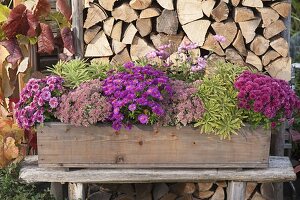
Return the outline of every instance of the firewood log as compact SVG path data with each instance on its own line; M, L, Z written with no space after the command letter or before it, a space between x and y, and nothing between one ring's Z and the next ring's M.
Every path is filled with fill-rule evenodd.
M285 57L287 57L289 52L289 46L287 41L283 38L282 37L278 37L278 38L273 39L270 44L270 46L282 56Z
M255 191L256 187L257 187L257 183L253 182L247 182L246 187L245 199L249 199Z
M241 0L231 0L232 5L236 7L237 6L239 5Z
M213 196L212 196L210 200L224 200L225 199L225 195L224 190L222 187L218 187L215 192Z
M274 22L276 22L279 18L279 14L271 8L263 7L265 8L257 8L258 11L262 20L262 26L263 28L268 26Z
M100 31L94 38L87 46L85 54L85 57L96 57L109 56L113 55L110 45L104 32L105 31Z
M112 49L115 54L117 54L123 50L126 46L127 45L119 41L113 39L112 42Z
M119 53L114 56L111 61L110 64L115 65L122 65L127 62L131 61L131 58L128 52L127 48L124 49ZM133 194L129 194L127 193L131 191L125 190L127 191L126 195L127 194L131 196L134 196L134 192Z
M88 29L84 32L84 40L86 44L89 44L94 38L101 29L101 27L99 26L95 26L93 27L92 27Z
M262 0L243 0L242 3L243 6L250 7L257 7L255 8L259 7L263 7L263 3Z
M123 24L122 21L119 21L113 26L111 34L111 38L117 40L117 41L121 41L122 28Z
M225 22L227 23L220 22L216 22L212 24L212 28L213 28L216 34L224 36L226 39L226 41L219 44L221 45L223 49L227 48L230 44L231 45L236 36L237 32L237 27L235 22Z
M208 20L198 20L191 22L182 26L183 30L184 30L188 37L191 41L196 43L200 46L202 46L203 45L205 41L205 37L207 33L207 31L210 26L211 22Z
M194 195L196 198L205 199L209 198L215 193L212 191L196 191L194 194Z
M253 10L249 8L245 7L236 7L234 10L234 21L237 22L241 22L250 20L255 18L255 16Z
M272 77L277 78L288 81L290 81L291 77L291 58L289 57L285 57L287 58L279 58L274 61L272 61L269 65L265 67L268 72Z
M251 42L254 38L256 35L255 31L260 23L261 19L259 18L251 20L248 21L240 22L239 21L239 25L243 36L244 37L247 44ZM268 37L267 39L269 39Z
M161 12L160 9L153 7L149 8L148 8L141 11L140 16L141 19L146 18L150 18L154 17L159 16Z
M135 36L138 30L136 28L131 22L128 27L126 29L124 33L123 40L122 38L122 43L127 44L132 44L133 39Z
M138 19L136 22L136 27L139 33L142 37L144 37L150 34L152 30L152 22L150 18L145 18L143 19Z
M262 56L262 60L263 66L267 66L271 61L273 61L279 57L280 57L280 54L278 53L274 50L271 50L267 51L265 55Z
M133 9L138 10L143 10L147 8L151 5L152 1L153 0L131 0L129 4Z
M213 185L213 182L200 182L198 183L197 184L197 189L202 192L203 191L207 191L211 189Z
M202 6L202 1L188 0L177 0L177 10L178 14L179 22L183 25L188 23L199 19L203 17Z
M201 48L211 51L221 56L225 55L225 54L219 43L216 41L211 33L210 32L206 39L203 46Z
M270 6L278 13L283 17L286 18L290 15L291 9L291 3L285 2L278 2L274 3Z
M160 4L160 6L161 6L165 9L170 10L174 10L174 7L173 0L157 0L158 4Z
M180 196L184 195L185 194L192 194L196 191L196 187L194 183L178 183L174 184L170 186L170 190L171 192Z
M237 49L240 54L244 56L247 56L247 50L246 48L244 39L241 31L239 30L235 39L233 42L233 46Z
M153 44L157 49L161 46L163 45L170 44L172 45L172 49L170 49L170 53L176 52L178 48L182 41L184 35L183 32L178 33L180 34L174 35L167 35L162 33L156 34L152 34L151 33L150 38Z
M138 19L138 15L136 11L129 6L129 4L125 3L120 6L114 9L113 8L112 15L115 19L119 19L128 23L129 23Z
M227 48L225 52L226 58L226 60L230 62L231 63L241 66L244 66L245 64L244 60L240 54L239 56L239 53L233 48Z
M204 0L202 3L202 10L204 14L208 17L210 17L212 11L216 3L216 1L214 0Z
M248 54L246 58L246 63L250 64L251 65L260 71L262 71L263 67L261 59L256 55L253 52L249 51L248 50Z
M111 34L114 23L114 18L112 17L110 17L106 19L103 23L103 27L104 33L108 36L112 35Z
M107 18L107 14L106 13L98 4L92 3L91 2L90 6L92 7L88 8L87 17L84 23L84 28L88 29L89 28L98 23L101 22Z
M227 5L224 1L220 1L220 3L212 10L211 14L213 18L216 22L220 22L225 20L228 19L229 13L229 9Z
M132 60L139 60L137 59L142 58L149 53L155 50L155 48L154 48L143 39L137 36L135 36L135 37L132 44L130 48L130 53Z
M283 21L281 20L276 20L278 21L274 22L265 28L263 32L265 38L268 39L269 39L277 35L283 31L287 29L286 28Z
M113 7L115 3L117 0L98 0L99 3L101 7L102 7L106 10L108 11L112 11L113 9Z
M259 56L264 54L268 49L270 45L270 41L266 39L262 36L261 35L257 35L252 42L250 46L250 50L255 53L255 54Z

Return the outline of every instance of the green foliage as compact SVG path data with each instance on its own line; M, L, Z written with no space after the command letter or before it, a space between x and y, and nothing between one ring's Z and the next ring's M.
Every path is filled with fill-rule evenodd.
M298 32L300 31L300 4L299 0L292 0L292 9L291 18L292 22L291 27L291 35L293 35Z
M267 129L271 128L270 127L270 120L262 114L260 113L255 112L252 110L247 110L243 109L243 116L245 116L244 122L245 122L249 124L255 128L257 128L259 126L263 126Z
M57 11L55 12L51 12L48 17L47 20L48 18L56 22L59 28L61 29L65 27L71 27L71 24L70 23L66 18L61 12L57 12Z
M77 59L73 59L75 60L67 61L69 62L60 61L55 65L51 68L48 68L48 72L49 71L54 74L60 76L65 80L64 85L69 88L73 89L77 87L82 83L91 80L100 78L98 79L102 80L106 78L109 71L113 70L113 67L107 64L95 63L94 63L90 65L86 62L83 60Z
M54 200L54 199L47 190L39 190L35 185L22 183L18 178L19 176L19 168L17 165L13 164L5 168L0 170L0 199L3 200Z
M233 84L237 76L243 72L245 68L234 65L230 63L214 63L216 69L213 75L205 77L199 87L197 95L202 99L205 108L205 112L202 118L195 125L195 127L201 127L201 133L206 133L208 134L213 133L217 135L222 139L230 139L232 134L237 134L236 130L238 130L243 126L243 122L244 116L242 110L238 108L237 103L237 95L238 93L235 89Z

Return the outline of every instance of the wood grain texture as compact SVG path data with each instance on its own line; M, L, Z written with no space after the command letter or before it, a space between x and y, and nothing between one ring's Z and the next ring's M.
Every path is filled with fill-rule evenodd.
M272 156L270 157L269 168L263 169L233 170L235 169L82 169L66 171L61 168L42 168L37 165L38 156L27 156L22 164L20 174L20 178L27 182L62 182L85 183L136 183L159 182L201 182L220 181L229 180L227 181L256 182L260 183L269 182L284 182L296 180L296 175L288 157L276 157Z
M74 39L74 43L76 52L75 54L77 58L83 58L84 53L83 32L83 8L83 2L81 1L72 1L72 28Z
M105 167L122 168L126 167L143 168L180 167L203 168L211 167L220 168L253 168L268 167L268 162L270 139L270 132L266 130L262 129L251 130L247 128L242 129L239 136L233 136L231 140L220 140L217 136L200 134L199 130L188 127L177 129L174 127L158 127L158 129L148 126L135 126L129 131L123 130L118 134L108 125L100 124L102 125L87 127L77 127L60 123L46 123L44 127L38 129L38 137L39 165L45 167Z

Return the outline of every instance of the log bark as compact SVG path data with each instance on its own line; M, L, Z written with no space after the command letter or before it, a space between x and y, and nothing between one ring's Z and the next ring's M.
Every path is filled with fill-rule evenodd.
M140 16L141 19L148 18L150 18L154 17L159 16L161 12L160 9L153 7L149 8L146 9L141 11Z
M98 4L92 3L89 5L92 7L88 8L88 10L87 17L84 23L84 28L88 29L89 28L98 23L101 22L107 18L107 14L106 13Z
M210 26L211 22L208 20L197 20L182 26L183 30L184 30L188 37L191 41L196 43L200 46L202 46L204 44L206 33L207 35L207 31ZM194 27L200 27L198 28L194 29L196 28Z
M255 54L259 56L264 54L268 49L270 45L270 41L266 39L262 36L261 35L257 35L252 42L250 46L250 50L255 53Z
M243 37L244 37L247 44L251 42L254 38L256 35L255 31L259 25L261 20L260 18L256 19L243 22L239 22L239 24ZM267 39L269 39L268 37Z
M240 54L244 56L247 56L247 50L246 48L244 39L241 31L239 30L235 39L233 42L233 46L237 49Z
M234 10L234 21L237 22L242 22L250 20L255 18L255 16L253 10L249 8L245 7L236 7Z
M269 39L277 35L283 31L287 29L286 28L283 21L281 20L276 20L278 21L274 22L265 28L263 32L265 38L268 39Z
M112 16L116 19L122 20L123 21L129 23L138 19L138 15L136 11L129 6L129 4L125 3L120 6L112 10Z
M203 17L202 6L202 1L188 0L177 0L177 10L178 14L179 22L183 25L188 23L199 19Z
M84 32L84 40L86 44L89 44L95 37L101 29L101 27L99 26L95 26L93 27L92 27L88 29Z
M170 10L174 10L174 7L173 0L157 0L158 3L165 9Z
M214 193L213 191L196 191L194 194L195 197L202 199L206 199L211 197Z
M280 54L278 53L274 50L271 50L267 51L265 55L262 56L262 60L263 66L267 66L271 61L273 61L279 57L280 57Z
M285 57L287 57L289 52L289 46L287 42L284 38L280 37L278 38L277 38L271 41L270 46L277 52L282 56Z
M136 28L131 22L128 27L126 29L124 33L123 40L122 38L122 43L127 44L132 44L133 39L135 36L138 30Z
M202 2L202 10L204 14L208 17L212 16L211 15L211 13L216 3L216 1L214 0L206 0Z
M178 19L176 11L168 10L164 9L162 12L162 13L157 19L156 30L159 32L168 34L173 35L177 34L178 26Z
M266 27L275 22L279 19L279 14L271 8L265 7L263 8L257 8L257 9L262 20L262 26L263 28Z
M220 22L225 20L228 19L229 13L229 9L227 5L224 1L220 1L220 2L217 7L216 7L213 9L211 14L213 18L216 22Z
M143 10L147 8L151 5L152 1L153 0L131 0L129 3L129 4L133 9L138 10Z
M219 44L221 45L223 49L227 48L230 44L231 45L236 36L237 32L237 27L235 22L225 22L227 23L220 22L216 22L212 24L212 28L213 28L216 34L224 36L226 39L226 41Z
M261 59L256 55L253 52L249 51L248 50L248 54L246 58L246 63L250 64L251 65L260 71L262 71L263 67Z
M136 27L139 33L142 37L144 37L150 34L152 30L152 22L150 18L146 18L144 19L138 19L136 22Z
M105 31L100 31L95 37L87 46L85 54L85 57L96 57L109 56L113 55L110 45L104 32Z
M284 18L285 18L289 17L291 10L291 3L285 2L275 2L277 3L273 3L271 6L276 12Z

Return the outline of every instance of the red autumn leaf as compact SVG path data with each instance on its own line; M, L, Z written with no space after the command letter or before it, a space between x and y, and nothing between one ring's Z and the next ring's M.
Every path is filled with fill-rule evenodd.
M14 65L15 64L19 62L23 57L22 52L16 39L9 39L11 40L7 40L0 42L0 45L2 45L6 48L10 55L6 58L7 62L8 62Z
M51 28L48 24L41 23L40 25L41 27L41 33L38 38L38 52L40 53L44 53L51 54L53 52L54 48L54 37Z
M67 27L66 27L62 29L61 30L61 36L63 41L64 47L65 48L70 52L70 53L75 54L74 44L73 41L73 37L71 29Z
M27 10L25 5L21 4L17 6L11 11L7 21L3 26L3 32L4 30L6 36L10 39L15 37L16 35L21 34L30 37L34 37L36 34L36 30L39 24L36 18L32 13L30 10Z
M72 13L71 9L66 0L57 0L56 2L56 6L59 11L66 17L66 19L70 21Z
M36 4L33 9L33 13L36 18L40 17L41 16L45 16L49 14L51 10L51 6L48 0L37 0Z

